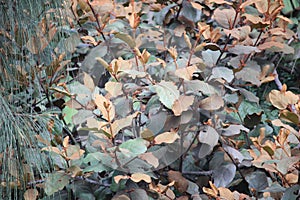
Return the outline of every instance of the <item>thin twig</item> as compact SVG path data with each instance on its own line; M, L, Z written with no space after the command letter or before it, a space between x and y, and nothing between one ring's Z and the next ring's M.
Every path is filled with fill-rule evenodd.
M213 173L213 171L211 170L207 171L186 171L180 172L184 175L199 175L202 176L200 175L205 176L211 176Z
M234 165L235 165L237 170L240 174L242 178L245 182L247 182L245 177L241 170L240 169L238 165L235 161L231 154L225 150L224 146L223 148L224 144L222 140L223 139L219 139L220 144L221 142L221 147L226 154L230 159Z
M183 166L183 162L184 158L189 151L196 140L199 134L200 134L200 130L198 130L189 146L184 153L180 156L179 171L182 172Z
M95 11L93 7L90 3L89 0L86 0L86 1L90 8L93 14L96 19L96 24L97 22L98 29L97 29L99 33L100 33L103 38L104 41L106 41L106 39L102 31L102 30L99 19L98 20L98 15Z

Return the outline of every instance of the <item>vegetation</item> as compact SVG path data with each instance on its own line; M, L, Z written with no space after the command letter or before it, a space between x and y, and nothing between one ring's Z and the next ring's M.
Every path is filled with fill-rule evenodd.
M299 2L291 0L250 0L246 1L206 0L161 1L157 0L130 1L124 0L95 0L35 1L21 0L8 2L1 1L0 12L3 23L0 30L0 63L1 159L1 191L3 199L161 199L294 199L300 196L299 159L299 119L300 115L299 82Z

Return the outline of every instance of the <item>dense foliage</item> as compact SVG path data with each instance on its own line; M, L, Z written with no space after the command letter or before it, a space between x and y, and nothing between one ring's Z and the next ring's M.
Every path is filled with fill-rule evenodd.
M10 15L1 14L4 19L9 19L0 30L0 51L4 52L1 58L0 97L0 110L3 114L1 128L1 173L2 197L20 199L20 194L25 200L42 199L224 199L295 199L300 196L299 177L300 162L299 141L300 100L299 95L299 59L300 55L299 34L300 5L297 1L269 0L194 0L171 1L149 0L138 1L128 0L76 0L60 2L1 2L1 10L10 9Z

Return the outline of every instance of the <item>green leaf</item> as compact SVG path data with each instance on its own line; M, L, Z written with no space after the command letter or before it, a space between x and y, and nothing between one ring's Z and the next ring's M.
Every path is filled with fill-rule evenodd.
M76 109L68 107L69 106L65 106L63 110L62 109L62 114L65 121L67 125L70 124L72 124L72 117L77 113L79 112L76 110Z
M56 172L52 174L51 174L46 178L45 185L45 191L48 196L53 194L58 191L63 189L69 182L70 177L63 172Z
M123 143L119 146L120 150L124 150L123 151L128 153L134 156L136 156L146 152L147 151L147 147L148 141L145 140L140 138L136 138L136 139L129 140Z
M251 102L245 100L244 102L243 100L238 109L239 116L236 112L229 113L231 114L234 118L240 121L240 117L239 119L240 116L243 121L247 115L258 114L259 114L263 111L259 106L259 105L255 103L251 103Z
M196 94L200 92L204 94L205 95L210 96L214 94L218 94L220 93L216 88L209 84L203 81L197 80L193 80L189 81L185 81L185 86L187 91L191 91L195 93Z
M177 100L179 97L179 92L175 84L172 82L161 81L160 83L154 86L153 86L159 97L159 99L163 105L165 105L167 108L172 109L172 107L176 99Z

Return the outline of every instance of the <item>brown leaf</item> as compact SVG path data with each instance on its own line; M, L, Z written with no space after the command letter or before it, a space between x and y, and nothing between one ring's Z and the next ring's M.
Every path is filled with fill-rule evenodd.
M281 49L285 48L284 47L284 44L280 42L270 41L269 42L265 42L259 45L258 47L261 51L262 50L268 49L272 47L277 47Z
M152 141L154 139L154 135L152 131L149 129L148 128L144 129L141 133L141 137L146 140L148 141Z
M114 82L110 81L105 84L105 89L112 97L116 97L122 94L123 93L122 90L122 85L123 87L122 83L118 82Z
M175 116L180 116L183 111L187 111L189 107L193 104L194 100L194 96L180 96L178 100L175 100L175 101L172 107L172 111L173 111Z
M130 176L122 175L118 175L114 177L114 181L118 184L120 181L121 180L130 178L128 177Z
M245 26L244 26L232 29L233 30L224 29L224 31L227 35L231 34L231 36L239 40L240 41L242 41L246 39L251 31L251 27L247 25Z
M209 4L210 3L223 4L232 5L232 3L228 1L222 0L209 0Z
M94 81L93 80L90 75L84 72L84 85L92 92L94 91L95 87Z
M95 46L99 43L97 42L96 42L95 38L91 36L81 36L81 41L82 39L84 43L85 43L91 44Z
M235 25L233 24L236 12L234 9L235 8L230 7L229 9L221 9L219 6L214 12L213 17L217 22L219 25L225 28L229 29L234 27ZM239 20L236 20L236 24L238 22Z
M176 140L180 138L178 134L176 133L178 132L165 132L161 134L160 134L157 136L156 136L154 140L155 144L168 143L168 144L171 143L175 142Z
M276 119L271 121L274 126L284 127L284 128L289 130L290 131L296 136L299 138L300 138L300 133L294 129L294 128L289 125L285 124L279 119Z
M177 69L175 72L175 75L185 80L192 80L192 76L194 72L198 70L198 68L194 65L184 68Z
M285 177L285 178L288 182L290 184L296 184L298 180L298 175L299 177L298 173L300 172L296 173L295 172L293 173L288 173Z
M139 158L146 161L146 162L150 164L156 168L159 166L159 162L158 158L154 156L152 152L149 152L139 155Z
M47 40L44 36L40 35L41 36L32 36L28 41L26 44L26 46L31 53L34 54L38 54L38 53L43 51L48 45L49 44Z
M187 192L186 191L187 189L189 184L187 179L183 177L181 173L177 171L173 171L172 170L168 171L168 179L170 182L174 181L175 183L174 185L177 190L181 193Z
M202 10L203 8L204 7L199 4L195 2L191 2L191 4L195 9Z
M219 194L220 197L227 200L235 200L234 195L229 189L223 187L219 187L221 188L218 188Z
M140 23L140 16L135 12L131 14L128 18L130 26L134 29L136 29Z
M212 189L204 187L202 188L204 192L208 195L213 197L216 198L218 197L218 192L219 194L218 189L210 180L209 182L210 186Z
M259 1L255 1L255 5L258 11L263 14L267 12L269 7L268 2L268 1L261 0Z
M28 189L24 194L24 200L36 200L38 195L39 195L39 193L37 189Z
M262 28L267 26L271 23L269 21L265 21L260 17L255 15L244 13L242 16L246 18L245 21L248 22L252 23L252 28L255 25L256 28Z
M115 115L115 108L111 101L107 99L103 96L98 94L96 94L94 100L95 103L98 108L101 112L105 120L106 119L108 121L112 121L114 119Z
M171 47L167 49L169 53L174 60L176 60L178 55L177 52L176 47Z
M130 179L135 182L137 183L141 181L144 181L148 183L151 183L151 177L148 175L141 173L136 173L132 174Z
M285 109L289 104L293 104L297 103L299 99L298 95L296 95L290 91L285 92L276 90L272 90L269 94L269 97L270 101L274 107L275 107L282 110L283 109Z
M206 98L200 101L200 103L199 107L203 109L211 111L220 109L220 108L224 106L224 102L222 98L223 97L221 97L217 95L213 95L211 96Z
M113 136L115 136L120 130L124 128L132 125L132 120L137 116L138 112L137 112L133 114L121 119L116 120L111 124L112 132Z
M142 60L143 64L146 64L148 61L151 55L146 49L144 49L141 55Z

